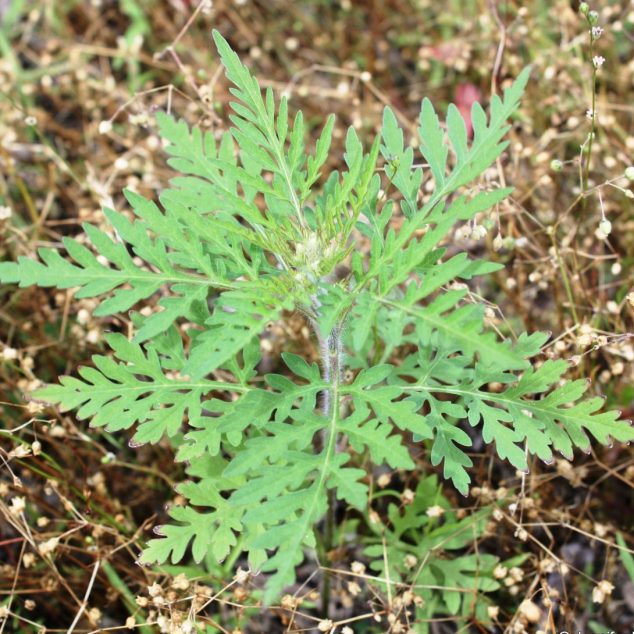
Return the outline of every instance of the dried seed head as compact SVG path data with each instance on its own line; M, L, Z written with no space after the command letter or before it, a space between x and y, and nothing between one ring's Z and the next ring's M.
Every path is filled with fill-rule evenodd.
M592 598L594 603L602 604L605 600L606 597L611 595L614 588L613 584L607 580L603 580L592 590Z
M366 568L364 564L360 562L356 561L354 561L351 565L351 571L357 575L361 575L365 574Z
M541 615L541 610L538 605L531 600L528 599L523 601L520 605L519 611L526 619L530 623L536 623L540 621Z

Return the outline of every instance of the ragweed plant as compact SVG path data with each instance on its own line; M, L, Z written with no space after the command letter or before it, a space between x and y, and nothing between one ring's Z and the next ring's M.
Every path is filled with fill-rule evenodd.
M468 494L471 437L464 428L477 426L500 458L525 471L529 454L550 462L554 450L572 458L573 446L588 450L591 436L601 443L634 439L632 429L613 412L600 413L601 398L580 400L587 388L585 380L565 382L566 361L531 362L548 336L539 333L504 342L484 327L484 306L468 301L464 281L499 269L497 264L471 259L465 252L450 256L442 245L453 226L497 205L511 190L482 188L475 182L508 145L503 139L529 76L526 69L501 98L493 97L489 117L478 103L472 108L473 136L471 142L458 108L449 107L445 131L430 101L423 100L420 116L420 149L435 185L430 196L421 196L424 174L391 109L385 108L381 133L367 150L351 127L345 139L344 171L321 175L328 156L334 122L328 119L311 155L304 148L305 125L300 112L290 125L285 98L276 105L272 90L265 93L218 32L213 34L234 95L232 128L219 139L162 113L156 117L173 168L180 173L159 196L160 206L131 191L125 192L134 216L105 209L112 233L84 225L91 248L71 238L63 240L69 259L53 248L39 249L40 261L25 258L0 264L2 282L76 289L78 298L100 298L95 316L122 313L157 295L154 311L133 314L134 338L115 333L105 335L113 355L93 357L93 365L34 394L112 432L136 427L131 444L156 443L167 435L178 446L177 460L187 462L190 480L178 487L187 504L169 509L173 523L160 528L139 559L147 564L182 560L190 546L195 561L245 551L252 566L269 574L264 600L271 602L295 579L295 568L316 544L315 527L337 501L362 511L368 499L367 459L397 469L414 469L410 440L426 447L433 465L438 465L461 493ZM259 337L269 323L292 311L301 311L314 330L321 353L321 367L289 352L282 355L289 372L258 377ZM370 245L366 251L356 248L362 239Z

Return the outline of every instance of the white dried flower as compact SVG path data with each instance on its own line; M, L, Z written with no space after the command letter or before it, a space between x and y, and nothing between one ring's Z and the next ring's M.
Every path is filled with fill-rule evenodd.
M94 607L88 610L86 614L89 620L92 624L97 625L102 618L102 614L100 608Z
M10 513L15 516L18 516L25 510L26 502L24 497L14 497L11 501L9 508Z
M418 560L415 555L409 554L404 557L403 562L406 568L411 569L412 569L418 564Z
M299 45L300 44L298 39L294 37L290 37L286 39L285 44L286 49L290 51L294 51L298 49Z
M444 514L445 510L441 506L437 505L436 505L429 507L426 512L426 515L431 518L436 518L440 517Z
M348 95L350 88L350 84L346 81L342 81L337 84L336 90L339 96L344 96Z
M604 64L605 60L606 59L602 56L594 56L592 60L594 67L598 69L599 68Z
M180 630L181 629L182 634L192 634L195 630L195 624L192 620L187 620L182 623Z
M150 597L154 597L163 595L163 590L161 586L157 583L156 582L148 586L148 593Z
M89 330L85 338L88 343L95 344L99 341L100 337L100 332L98 328L94 328L90 330Z
M538 605L529 599L525 599L520 605L519 611L521 612L530 623L536 623L540 621L541 615L541 611Z
M613 584L607 580L603 580L592 590L592 598L594 603L603 603L606 597L611 595L614 588Z
M78 311L77 316L77 322L80 324L84 325L88 323L90 319L90 312L85 308L83 308Z
M247 582L250 576L250 572L239 567L234 575L233 580L239 584L243 584Z
M595 26L591 28L592 39L594 40L599 39L604 32L603 28L599 26Z
M520 582L523 580L524 576L524 572L521 568L517 567L512 567L509 571L509 575L513 578L515 582Z
M38 552L43 556L51 555L49 554L53 553L59 544L59 540L57 537L53 537L43 542L38 545Z
M171 621L168 617L164 615L159 615L156 620L156 625L158 626L160 634L169 634L171 627Z
M187 577L183 572L174 578L171 584L171 588L177 590L184 590L182 591L189 589L190 583Z
M114 161L114 166L116 170L120 171L128 169L129 165L129 162L127 158L123 157L119 157Z
M12 210L10 207L6 206L0 206L0 220L5 220L11 217L12 215Z
M461 241L465 240L469 237L471 230L469 225L464 225L457 228L454 234L456 241Z
M365 565L362 563L357 561L353 561L351 565L351 571L356 574L358 575L362 575L365 573L366 569Z
M600 226L595 230L594 234L597 239L601 240L605 240L608 238L608 234L604 233Z
M471 234L471 238L474 240L479 240L483 238L487 235L487 228L482 225L477 225L472 229Z
M600 229L606 236L610 234L612 230L612 225L610 221L604 218L601 222L599 226Z
M25 444L21 444L16 447L9 453L9 457L23 458L29 456L31 453L31 448Z
M135 603L139 606L143 608L148 606L149 602L148 598L143 596L136 596L135 599Z
M11 347L8 347L8 346L3 349L1 354L2 358L6 361L14 360L17 358L18 354L17 350Z
M410 504L414 501L415 497L415 493L412 489L407 488L405 489L404 489L401 495L401 500L402 500L404 504Z
M112 130L112 122L109 120L104 120L99 123L98 130L99 134L106 134Z
M355 581L351 581L347 583L347 588L349 593L353 596L358 596L361 592L361 588L358 583L357 584Z

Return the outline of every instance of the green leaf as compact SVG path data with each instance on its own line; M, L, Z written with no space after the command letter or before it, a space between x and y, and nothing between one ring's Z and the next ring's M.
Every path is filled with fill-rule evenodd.
M253 338L263 331L268 322L277 319L283 309L289 305L288 301L267 296L262 288L225 292L216 302L212 315L205 323L206 329L196 336L189 359L183 369L183 373L197 380L219 368L251 342Z
M421 138L420 152L428 163L433 174L436 186L439 189L443 187L445 183L445 175L448 153L448 148L444 139L444 133L440 125L439 119L431 102L428 98L424 98L421 108L419 133Z
M634 430L628 421L619 420L618 411L599 412L603 402L600 398L581 399L588 386L585 380L559 384L568 365L563 361L546 360L539 368L529 368L519 378L514 374L477 365L473 371L464 372L464 364L460 362L460 383L452 385L451 375L447 373L446 364L455 365L459 363L457 357L443 359L445 364L431 362L423 355L399 366L399 375L418 378L417 383L398 386L422 407L425 403L431 408L430 423L436 428L431 462L436 465L445 460L445 475L452 478L460 491L466 493L469 480L465 468L471 465L468 457L456 446L456 442L470 447L470 438L451 421L467 418L472 426L482 423L483 439L488 443L495 442L497 454L519 469L526 469L525 442L527 451L546 461L552 461L552 448L572 459L572 446L588 451L590 443L586 431L602 444L609 444L612 438L622 442L634 441ZM500 392L489 392L481 387L491 382L510 385ZM434 397L436 393L456 398L455 402L441 401ZM544 395L536 401L534 395Z
M34 398L59 405L62 411L77 409L77 416L81 419L91 419L91 427L105 426L109 431L128 429L138 423L139 427L132 441L135 445L158 442L163 436L173 437L181 428L186 413L193 421L200 416L200 401L203 396L214 390L232 390L235 386L224 382L203 381L195 383L181 379L164 377L159 357L153 349L143 350L139 345L129 341L122 334L106 334L106 340L120 364L110 357L96 355L92 358L95 368L85 367L79 370L80 379L68 376L61 377L59 385L48 385L34 392Z
M486 619L489 601L486 595L498 589L500 584L495 580L493 572L498 560L493 556L476 552L471 554L463 552L473 547L485 533L490 509L483 509L458 520L449 502L443 495L435 476L420 479L412 502L404 507L391 503L387 510L388 521L367 540L364 552L371 560L370 568L378 573L379 580L401 583L410 587L421 600L416 602L416 618L423 621L449 614L457 626L466 625L474 618L474 609L479 618ZM440 507L444 511L440 517L426 513L432 507ZM408 561L412 559L418 563L412 568Z

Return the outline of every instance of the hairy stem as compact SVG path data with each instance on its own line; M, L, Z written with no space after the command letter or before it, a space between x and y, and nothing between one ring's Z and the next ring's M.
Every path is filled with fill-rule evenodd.
M338 407L336 393L342 377L343 361L342 326L337 324L328 336L324 337L321 333L317 321L314 321L313 327L318 338L322 365L322 379L331 386L323 392L321 410L325 417L332 417L335 407ZM326 555L332 549L333 543L335 520L335 499L334 491L328 490L328 508L325 523L323 539L323 548ZM330 599L330 574L325 572L323 581L322 598L322 610L324 618L328 618ZM321 441L325 445L327 439L325 434ZM335 439L334 447L336 452L337 443Z

